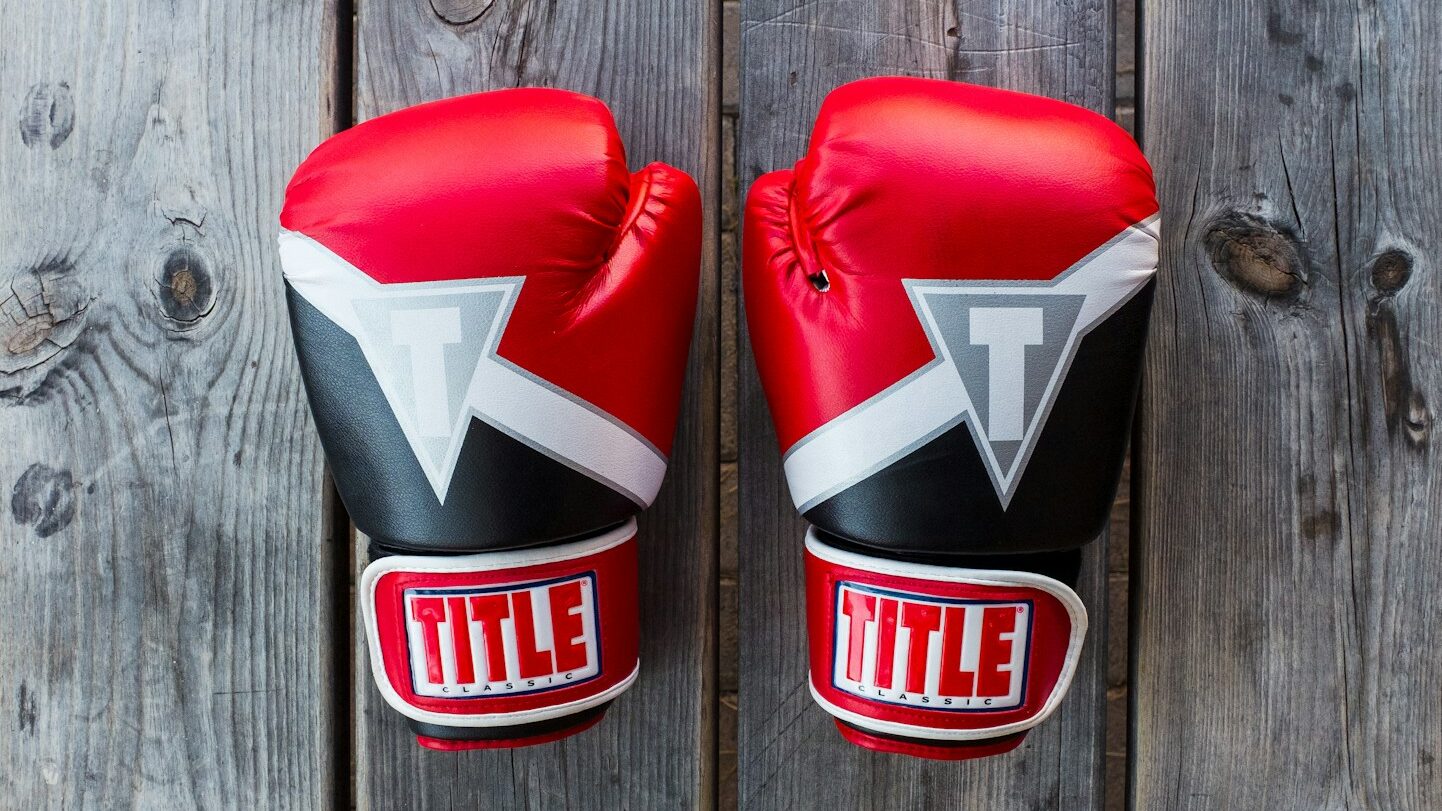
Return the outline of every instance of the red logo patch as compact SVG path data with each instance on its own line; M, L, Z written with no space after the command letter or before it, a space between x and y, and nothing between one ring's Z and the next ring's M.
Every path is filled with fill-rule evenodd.
M843 580L835 587L832 685L839 690L868 700L940 710L963 711L991 711L1013 709L1023 704L1026 694L1033 606L1030 600L1000 601L954 599L889 590Z
M574 576L539 582L487 587L405 589L403 599L411 687L417 696L464 699L531 693L583 683L601 673L594 571Z

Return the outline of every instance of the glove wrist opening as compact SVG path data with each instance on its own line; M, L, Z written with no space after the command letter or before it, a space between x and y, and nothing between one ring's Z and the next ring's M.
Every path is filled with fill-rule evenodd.
M872 732L836 719L835 723L842 736L849 742L867 749L892 754L901 754L935 760L954 761L975 759L1006 753L1020 746L1026 735L1025 731L994 738L971 741L948 742L900 737Z
M460 751L480 749L498 749L517 748L557 741L583 732L600 722L611 703L607 703L572 714L544 721L500 727L457 727L425 723L408 719L408 724L417 737L418 744L422 747L439 751Z

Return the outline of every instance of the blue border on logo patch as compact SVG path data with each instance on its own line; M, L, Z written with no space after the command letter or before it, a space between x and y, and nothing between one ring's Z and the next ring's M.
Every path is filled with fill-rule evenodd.
M830 673L829 679L833 688L849 696L876 703L925 710L966 713L990 713L1016 711L1026 705L1035 607L1031 599L999 600L971 599L954 599L888 589L850 581L838 580L834 586L832 602L833 624L829 643L832 649ZM843 587L866 593L945 605L1009 605L1024 604L1028 605L1026 637L1027 647L1023 668L1019 704L1008 707L972 708L921 705L858 694L836 683L837 659L839 652L835 641L839 620L839 594Z
M436 696L422 694L417 690L410 652L408 629L409 617L403 617L402 622L407 626L407 662L412 694L420 699L459 700L480 700L498 698L505 698L543 693L587 683L600 677L604 672L600 618L599 591L596 585L596 572L592 570L580 574L537 581L533 581L489 587L471 587L427 588L405 589L402 593L402 606L409 606L407 601L410 596L455 596L459 594L466 596L515 591L581 580L590 580L593 600L592 613L596 637L596 673L583 679L570 681L557 685L527 690L478 695Z

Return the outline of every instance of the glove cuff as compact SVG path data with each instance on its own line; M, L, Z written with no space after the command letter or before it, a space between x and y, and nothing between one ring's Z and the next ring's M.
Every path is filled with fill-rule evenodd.
M609 704L599 706L545 722L493 728L467 727L443 727L432 724L423 724L412 719L409 723L421 747L438 751L460 751L519 748L558 741L583 732L599 723L604 716Z
M539 724L592 710L615 698L633 682L639 669L636 547L634 518L618 529L584 541L529 549L456 556L386 556L373 561L361 576L359 591L373 675L383 699L419 727L487 728L483 740L465 741L466 735L422 736L422 746L434 740L445 748L504 747L543 743L582 731L601 716L595 711L574 725L544 724L547 734L518 734ZM514 738L495 728L521 727Z
M847 739L866 748L943 759L978 757L1013 749L1025 731L1046 719L1061 702L1076 669L1087 625L1086 609L1074 591L1062 582L1031 572L926 565L873 557L827 545L813 528L806 538L807 615L810 644L810 689L817 702L837 719Z
M875 734L835 718L837 728L845 740L867 749L893 754L900 754L936 760L953 761L976 759L1006 753L1020 746L1026 736L1026 731L1019 732L1004 736L973 741L955 742L945 742Z

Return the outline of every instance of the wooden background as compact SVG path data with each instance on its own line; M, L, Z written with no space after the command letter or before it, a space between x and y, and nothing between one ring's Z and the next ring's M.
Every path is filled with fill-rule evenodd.
M1429 0L1141 0L744 0L300 0L284 3L124 0L59 6L0 0L0 412L0 712L0 808L336 808L1438 808L1442 788L1442 469L1431 437L1442 377L1442 140L1442 16ZM872 754L843 743L804 689L800 535L737 310L738 201L755 176L800 158L820 99L837 83L883 72L944 77L1043 93L1112 114L1137 132L1157 171L1164 216L1163 262L1132 467L1111 532L1089 548L1082 592L1094 620L1086 659L1062 710L1013 755L946 765ZM683 421L663 497L643 518L644 676L595 729L558 744L510 752L438 753L420 750L371 688L350 591L365 555L330 487L293 361L273 240L284 181L310 147L349 124L430 98L531 83L598 94L613 107L633 166L662 159L694 174L708 203L704 277Z

